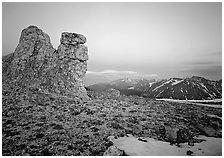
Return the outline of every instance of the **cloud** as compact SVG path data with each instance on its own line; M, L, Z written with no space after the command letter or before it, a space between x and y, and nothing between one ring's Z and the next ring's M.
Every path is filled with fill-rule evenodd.
M133 71L124 71L110 70L105 70L103 71L98 71L100 72L92 71L87 71L87 74L97 74L95 75L99 74L97 75L106 74L131 74L129 75L133 74L137 74L137 72Z
M105 70L103 71L87 71L87 75L99 75L107 77L106 78L114 79L127 78L125 77L132 78L154 78L158 76L157 74L145 74L133 71L126 71L110 70Z

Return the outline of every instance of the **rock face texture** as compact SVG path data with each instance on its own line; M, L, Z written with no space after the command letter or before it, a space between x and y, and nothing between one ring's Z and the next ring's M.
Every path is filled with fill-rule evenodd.
M87 70L87 64L88 56L87 51L88 51L86 46L82 45L86 42L86 38L83 35L72 33L63 32L62 35L61 39L61 43L58 48L57 53L57 66L54 68L56 71L61 73L55 74L50 78L55 78L54 75L56 75L56 79L58 80L53 82L57 84L55 88L61 92L63 92L67 94L68 95L72 95L74 91L81 97L87 95L84 87L83 78ZM66 92L64 92L64 87L66 90ZM63 70L68 70L66 71ZM63 82L60 81L65 81Z
M87 47L83 45L86 41L86 38L82 35L74 33L68 33L66 32L62 33L60 41L61 44L58 46L58 50L54 49L50 41L50 37L40 29L35 26L30 26L22 31L18 46L15 50L15 52L4 57L3 58L3 83L10 83L10 85L36 88L36 89L67 96L72 97L76 96L83 99L88 99L86 91L84 87L83 78L87 70L87 59L88 61Z
M48 63L52 57L55 50L52 45L51 45L49 36L35 26L29 26L29 27L25 29L22 31L18 46L16 47L15 52L4 57L3 58L3 79L13 79L18 82L18 81L22 81L22 79L27 80L33 80L38 77L43 70L44 66L47 67Z

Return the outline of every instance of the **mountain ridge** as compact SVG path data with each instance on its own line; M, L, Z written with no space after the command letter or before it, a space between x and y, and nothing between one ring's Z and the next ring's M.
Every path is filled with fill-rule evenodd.
M175 77L168 79L157 80L137 79L139 80L135 79L136 80L126 78L117 80L107 83L99 84L95 84L87 87L89 90L100 91L106 90L110 88L118 89L122 93L126 95L135 95L142 96L148 98L162 98L177 99L186 100L195 99L200 100L220 98L222 97L222 80L215 81L213 80L206 79L202 77L198 76L191 76L193 77L183 78L179 78Z

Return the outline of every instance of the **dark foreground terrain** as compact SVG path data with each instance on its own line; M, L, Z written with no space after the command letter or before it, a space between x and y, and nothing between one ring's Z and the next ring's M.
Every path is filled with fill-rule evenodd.
M195 143L199 143L203 140L193 138L193 136L202 135L221 138L222 120L222 110L219 108L200 106L152 100L135 96L129 96L119 95L118 91L99 92L87 91L91 100L83 102L76 98L70 98L54 94L47 93L39 89L32 88L16 89L16 87L10 89L8 85L3 85L2 100L2 153L4 156L9 155L40 155L44 156L55 155L103 155L108 148L114 144L107 138L113 135L115 139L118 137L122 137L130 134L139 139L146 137L168 142L177 145L182 142L186 142L190 145L194 145ZM128 155L124 152L117 155Z

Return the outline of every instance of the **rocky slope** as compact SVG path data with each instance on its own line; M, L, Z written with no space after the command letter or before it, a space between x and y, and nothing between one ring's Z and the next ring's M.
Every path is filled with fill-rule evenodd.
M171 78L167 80L155 81L150 81L145 79L141 80L122 79L114 81L110 83L97 84L89 86L88 85L88 89L96 91L100 91L108 89L113 88L117 89L121 91L121 93L128 95L134 95L143 96L149 98L164 98L188 100L194 99L199 100L210 99L221 98L222 96L222 89L221 80L219 81L212 81L201 77L194 76L190 78L180 79L182 78Z
M36 89L28 90L16 90L5 93L5 89L3 89L2 108L2 151L3 155L40 155L44 156L55 155L99 155L103 155L107 150L113 144L108 137L112 136L116 138L125 136L130 134L144 142L146 137L168 142L175 144L185 142L191 145L202 142L203 140L194 138L194 136L203 135L214 137L222 137L221 131L222 127L222 121L220 118L222 115L222 110L218 108L205 107L201 106L194 106L186 104L157 101L145 98L121 95L115 90L99 93L88 90L88 94L91 100L82 102L74 98L42 92ZM121 155L126 155L123 151Z

